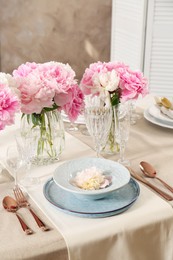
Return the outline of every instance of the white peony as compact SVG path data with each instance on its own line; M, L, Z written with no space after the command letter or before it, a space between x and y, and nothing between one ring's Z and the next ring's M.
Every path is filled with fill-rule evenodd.
M15 93L19 98L19 93L18 88L17 90L18 85L16 81L10 74L2 72L0 72L0 84L4 85L5 86L10 88L13 93Z
M111 179L106 176L103 175L101 170L93 166L93 167L82 170L84 171L78 172L76 176L72 182L73 183L80 188L84 189L85 190L96 190L104 188L110 185L111 181Z
M118 88L120 79L118 76L117 72L114 70L110 71L108 71L104 73L105 72L99 73L94 75L93 80L95 87L100 88L101 86L104 90L109 91L111 92L116 90Z

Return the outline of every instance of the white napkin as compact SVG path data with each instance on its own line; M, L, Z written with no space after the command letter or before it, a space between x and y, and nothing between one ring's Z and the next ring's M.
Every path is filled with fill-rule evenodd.
M159 107L161 112L166 115L171 119L173 119L173 110L171 109L169 109L163 106Z
M172 107L171 108L167 108L166 105L165 107L163 102L162 104L162 98L158 97L155 97L156 106L161 112L162 113L171 119L173 119L173 101L172 103L169 99L165 98L166 99L172 104Z
M7 182L13 181L14 179L8 171L2 164L0 161L0 184Z

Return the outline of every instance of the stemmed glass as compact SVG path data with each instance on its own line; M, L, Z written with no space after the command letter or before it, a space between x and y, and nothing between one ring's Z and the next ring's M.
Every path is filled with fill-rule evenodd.
M69 131L78 131L79 130L76 124L74 123L76 122L70 121L69 124L70 124L68 128Z
M136 124L137 120L141 118L141 117L136 111L136 104L137 100L132 100L134 99L128 101L129 109L130 123L132 125Z
M26 167L24 167L24 165L20 157L19 158L18 150L16 145L11 145L9 146L8 146L6 155L7 159L6 158L7 167L8 167L10 172L14 175L15 185L18 185L18 179L22 172L22 176L26 171Z
M38 178L33 178L30 176L31 162L34 155L35 154L36 144L34 137L30 136L23 136L19 133L15 133L15 141L16 141L15 145L10 145L7 149L7 165L12 173L14 174L15 184L16 185L20 184L19 183L19 182L25 186L29 186L32 184L36 184L39 182Z
M92 107L87 106L89 107L85 107L84 114L86 125L89 133L92 137L94 142L96 151L97 153L97 157L99 157L101 151L105 145L107 140L109 131L111 126L112 116L112 108L110 107L90 106Z
M117 118L117 122L115 119L115 121L117 124L116 128L117 130L115 133L115 137L118 144L119 142L120 152L120 160L119 158L118 162L126 166L128 166L130 165L130 161L127 159L125 159L125 151L127 142L129 138L130 126L130 116L128 106L128 104L126 104L120 103L117 109L114 109L114 113L117 113L113 115Z
M61 115L64 121L68 123L67 126L67 130L70 131L78 131L79 130L75 122L75 121L69 119L67 114L63 111L62 110Z

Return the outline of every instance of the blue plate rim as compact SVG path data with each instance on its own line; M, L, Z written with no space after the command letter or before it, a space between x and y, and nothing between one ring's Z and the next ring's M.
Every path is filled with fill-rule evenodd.
M43 193L45 197L47 200L48 201L57 208L65 212L72 213L74 213L78 215L97 215L112 214L117 212L122 211L127 208L127 209L136 201L139 196L140 192L140 188L138 183L132 178L130 178L129 184L131 180L135 184L137 188L137 192L136 195L130 203L120 208L114 210L102 212L85 212L81 211L81 212L73 210L71 210L56 204L57 203L54 203L47 197L46 192L46 187L50 182L54 182L56 186L56 184L53 178L51 178L47 180L43 187ZM61 189L61 188L57 186L57 188ZM114 192L116 192L115 190Z

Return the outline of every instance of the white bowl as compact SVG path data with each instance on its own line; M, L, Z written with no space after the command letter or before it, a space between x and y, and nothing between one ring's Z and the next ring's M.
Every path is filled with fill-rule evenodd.
M57 185L61 188L71 193L79 198L96 199L100 199L105 197L106 196L110 195L110 193L122 187L128 183L130 179L130 174L128 170L122 165L114 161L109 160L107 159L99 158L85 157L87 158L83 158L69 161L62 164L56 169L53 175L54 180ZM71 180L75 177L77 173L89 168L93 167L94 165L96 168L101 170L103 175L107 175L112 177L112 183L107 187L102 189L96 190L85 190L71 184Z

